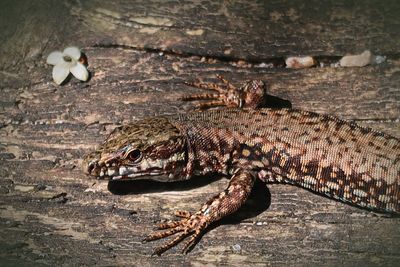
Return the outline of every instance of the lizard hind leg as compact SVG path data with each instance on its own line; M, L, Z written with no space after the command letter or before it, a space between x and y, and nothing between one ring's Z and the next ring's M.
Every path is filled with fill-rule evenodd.
M217 221L226 216L238 210L246 200L250 194L256 177L250 172L239 169L232 177L228 187L219 194L215 196L205 203L198 212L191 214L189 212L183 211L176 212L175 215L182 218L181 220L164 223L159 225L158 229L163 231L159 232L155 232L146 237L143 241L151 241L168 237L179 233L174 239L155 249L154 254L160 255L167 250L175 246L185 238L190 236L187 242L184 244L182 252L186 253L194 246L196 242L210 224Z

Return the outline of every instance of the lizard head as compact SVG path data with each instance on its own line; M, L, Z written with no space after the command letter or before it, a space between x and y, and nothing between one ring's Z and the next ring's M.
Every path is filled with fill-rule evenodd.
M185 139L178 129L170 123L168 119L163 117L142 120L135 123L116 128L100 146L97 150L85 156L83 162L83 169L86 174L102 179L106 178L111 180L126 179L132 180L137 179L149 179L163 181L173 181L185 179L184 174L186 163L186 144Z

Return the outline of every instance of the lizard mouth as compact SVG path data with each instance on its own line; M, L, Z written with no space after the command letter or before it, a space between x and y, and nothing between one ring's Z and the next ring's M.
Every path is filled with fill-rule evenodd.
M85 171L86 174L93 176L99 179L119 180L124 179L136 179L140 177L146 178L146 176L159 176L167 174L163 169L155 167L148 168L144 170L141 169L140 166L115 166L108 164L102 164L95 160L87 164Z

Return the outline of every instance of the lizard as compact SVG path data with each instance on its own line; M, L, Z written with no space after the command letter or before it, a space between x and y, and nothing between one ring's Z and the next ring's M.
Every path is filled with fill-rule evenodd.
M209 100L197 106L203 110L182 114L147 118L115 128L105 141L94 151L84 156L83 169L87 175L101 179L120 180L150 179L165 182L186 180L196 176L215 174L230 176L230 181L226 189L210 199L196 212L176 211L175 214L180 220L158 224L158 230L147 236L144 242L175 236L173 239L156 248L153 253L159 255L188 238L181 251L185 253L191 249L209 225L238 210L247 199L257 178L267 183L284 183L296 185L331 198L364 208L381 212L400 214L400 140L396 137L367 128L331 116L293 109L279 109L259 108L266 93L266 84L260 80L248 81L238 88L218 75L224 85L196 82L187 84L196 87L213 90L213 92L186 96L181 100ZM229 107L224 109L207 109L215 106L224 106Z

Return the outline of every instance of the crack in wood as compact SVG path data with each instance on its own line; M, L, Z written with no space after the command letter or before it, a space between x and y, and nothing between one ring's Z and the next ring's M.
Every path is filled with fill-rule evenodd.
M177 51L173 49L166 49L149 47L143 46L133 46L124 44L112 43L97 43L92 46L94 48L110 48L130 50L137 51L143 51L148 53L169 55L182 58L197 57L203 57L210 60L215 60L220 62L235 63L240 62L246 64L263 64L269 68L287 68L285 61L287 57L282 56L263 58L256 59L254 58L248 58L246 59L237 57L205 54ZM313 57L316 62L316 66L319 68L327 67L331 67L332 64L338 64L339 60L345 55L308 55ZM400 58L400 53L393 52L389 54L385 54L386 59L396 60Z

